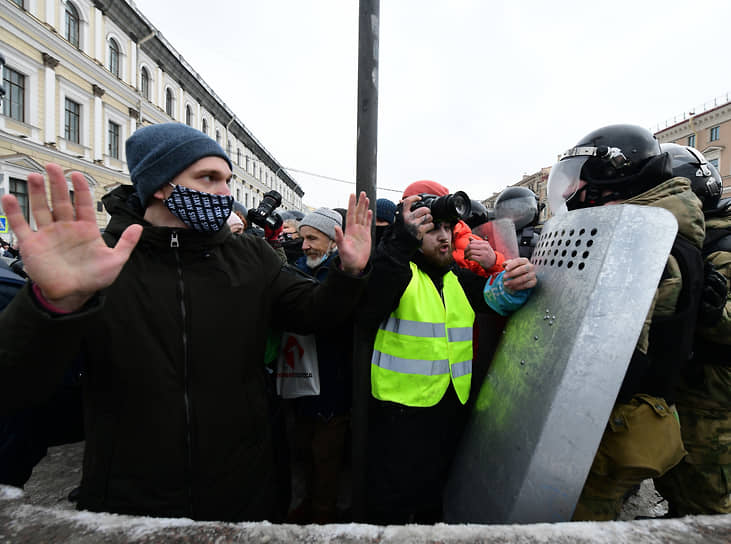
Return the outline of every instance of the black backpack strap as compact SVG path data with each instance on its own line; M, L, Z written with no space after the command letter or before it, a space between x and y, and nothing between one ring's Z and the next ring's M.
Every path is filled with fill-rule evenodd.
M676 310L671 316L653 318L650 329L648 355L651 361L651 365L643 381L642 391L665 398L668 403L674 402L674 391L683 368L692 359L696 324L703 285L704 265L700 250L681 235L677 235L671 251L678 264L682 279L682 288L677 301Z

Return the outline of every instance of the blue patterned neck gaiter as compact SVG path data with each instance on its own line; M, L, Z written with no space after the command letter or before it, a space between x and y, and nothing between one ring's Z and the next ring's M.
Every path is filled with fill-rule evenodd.
M217 232L222 228L231 213L234 199L231 195L219 195L195 190L179 185L173 185L174 189L171 194L164 202L169 211L177 217L190 228L200 232Z

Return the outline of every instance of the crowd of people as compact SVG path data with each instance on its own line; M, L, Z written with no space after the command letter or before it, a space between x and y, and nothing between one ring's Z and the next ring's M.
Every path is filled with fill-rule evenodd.
M31 229L13 196L5 195L1 204L18 241L27 280L17 281L0 316L0 483L23 486L49 445L85 439L83 477L73 497L79 508L95 511L204 520L327 523L351 520L347 498L351 424L354 329L360 330L371 348L366 451L366 518L377 524L436 523L443 519L442 493L470 410L489 365L497 335L507 318L525 304L539 281L530 257L540 234L541 202L528 188L508 188L498 200L493 217L476 202L471 214L461 212L448 188L430 179L409 184L398 203L378 198L373 212L366 194L351 195L347 208L273 214L263 223L230 196L231 160L214 140L187 125L170 123L139 128L126 143L131 185L118 187L102 199L111 219L100 235L90 192L82 175L72 173L73 203L60 166L47 165L48 180L31 173L27 186L36 230ZM643 479L655 478L674 515L729 513L730 401L728 281L731 276L731 207L721 198L721 178L702 156L685 149L663 149L648 131L627 124L601 128L581 140L552 170L548 193L552 213L619 203L666 207L677 217L680 231L573 517L577 520L615 520L624 499ZM480 225L496 217L513 221L519 246L509 255L480 235ZM306 353L317 363L315 392L293 395L277 394L284 376L313 380L292 370Z

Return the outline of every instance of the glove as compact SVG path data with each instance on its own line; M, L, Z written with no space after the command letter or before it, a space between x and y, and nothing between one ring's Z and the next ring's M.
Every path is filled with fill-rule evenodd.
M698 320L699 324L705 327L710 327L716 324L721 317L724 308L726 304L728 293L728 287L726 278L709 262L705 262L704 271L704 278L700 304Z
M281 247L282 243L280 239L280 235L282 234L282 225L275 229L272 229L267 225L264 226L265 238L269 244L272 248L277 249Z

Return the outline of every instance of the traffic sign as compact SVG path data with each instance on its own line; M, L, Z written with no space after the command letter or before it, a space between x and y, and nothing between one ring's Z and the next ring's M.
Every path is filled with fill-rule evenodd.
M9 232L8 228L7 217L3 215L0 215L0 234L7 233Z

